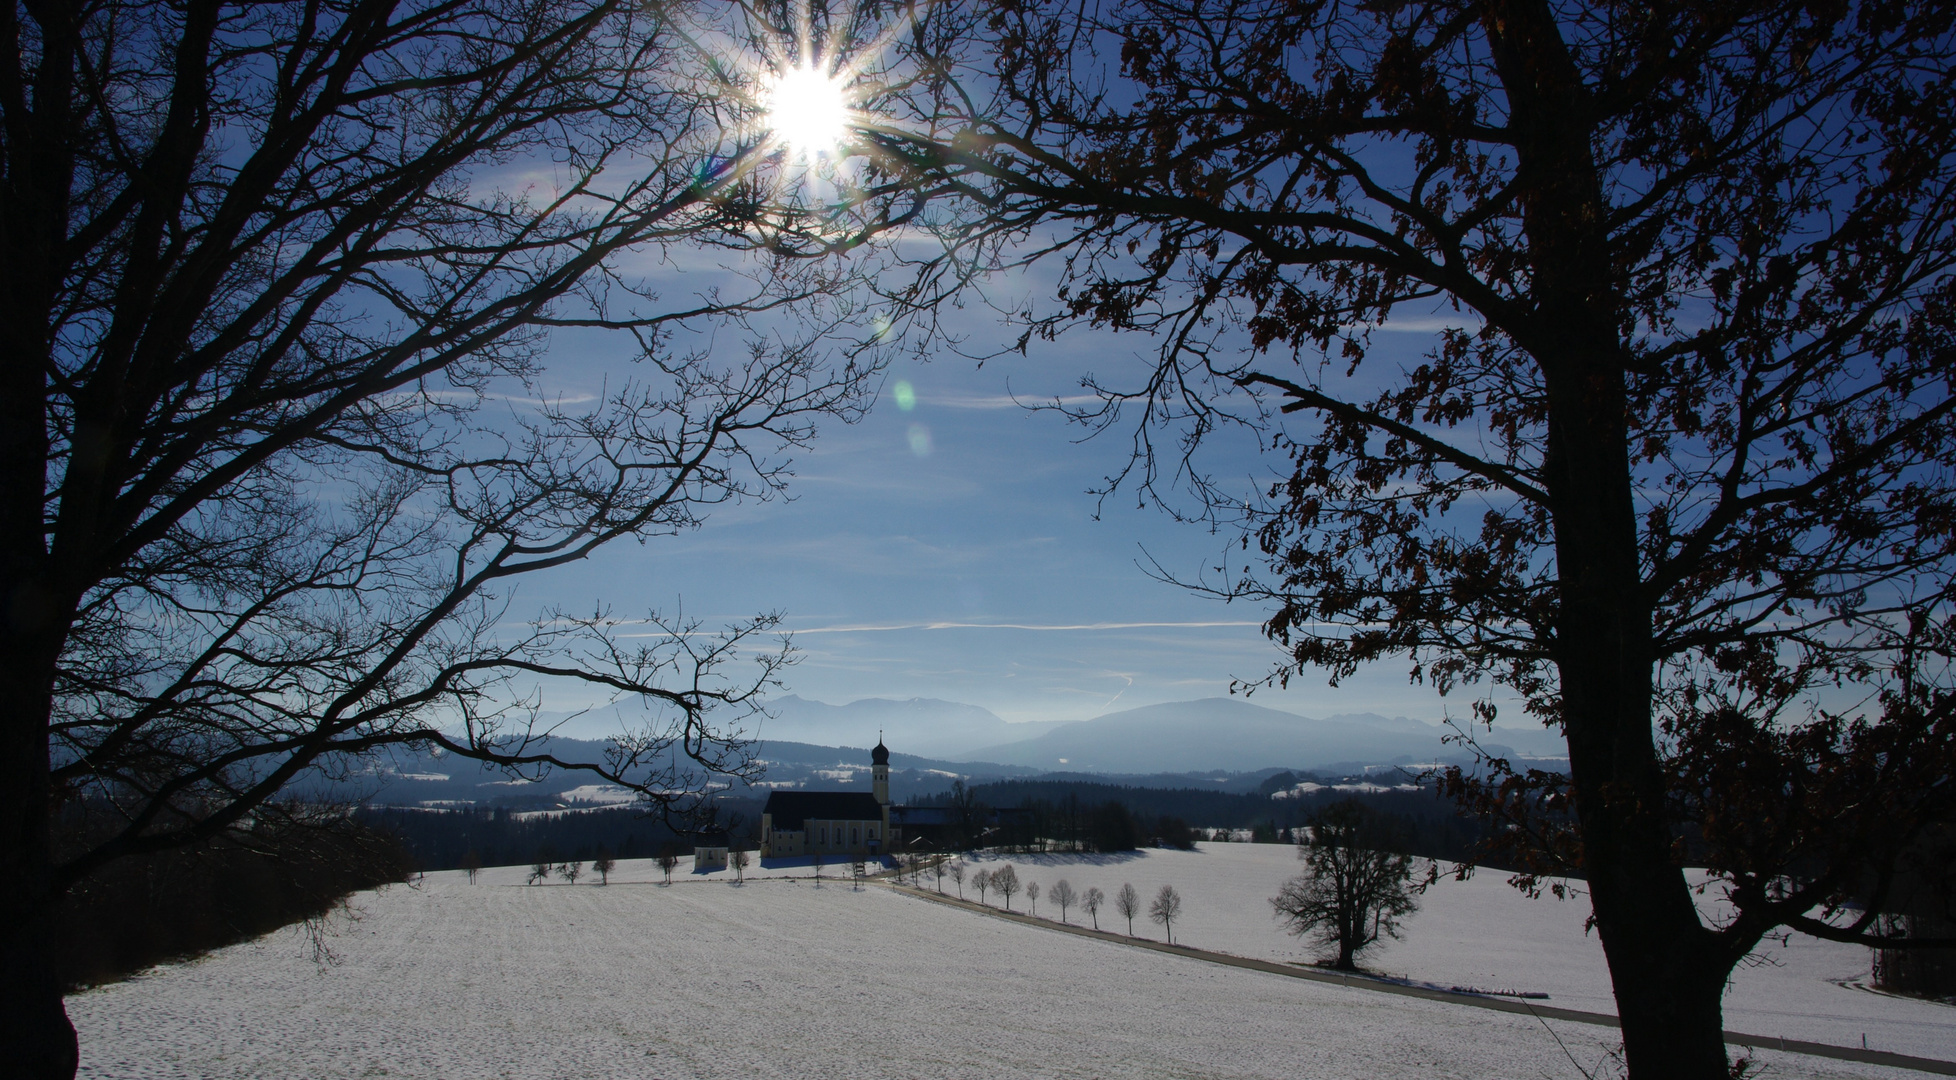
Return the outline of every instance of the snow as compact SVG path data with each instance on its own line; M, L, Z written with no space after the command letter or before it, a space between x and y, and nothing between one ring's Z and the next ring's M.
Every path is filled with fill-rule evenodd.
M571 788L558 793L558 798L575 802L606 804L627 804L635 802L638 797L635 793L625 788L614 785L602 784L590 784Z
M1504 873L1485 871L1462 883L1445 876L1421 898L1422 909L1406 923L1405 940L1386 944L1364 958L1376 970L1444 987L1548 993L1551 1006L1614 1014L1615 1008L1600 942L1583 928L1590 909L1586 896L1561 901L1547 895L1531 900L1507 884ZM1869 1048L1956 1061L1956 1008L1840 985L1870 978L1870 950L1794 934L1785 943L1767 942L1735 973L1725 1000L1725 1027L1734 1032L1859 1047L1864 1034ZM996 856L973 866L1013 862L1022 882L1037 879L1046 890L1064 876L1080 894L1098 885L1111 899L1099 918L1102 927L1125 927L1111 909L1112 896L1124 881L1133 883L1146 902L1162 884L1173 884L1184 898L1184 914L1175 927L1175 941L1200 948L1270 960L1309 961L1316 957L1309 945L1287 933L1267 901L1300 867L1290 845L1199 844L1195 852L1148 851L1112 856ZM1161 929L1138 917L1135 933L1161 939ZM1042 899L1038 914L1058 918L1058 911ZM1069 921L1086 919L1076 907Z
M376 1076L661 1078L828 1077L1241 1077L1338 1080L1366 1075L1476 1078L1511 1075L1576 1080L1582 1070L1608 1072L1613 1030L1290 979L984 917L887 888L786 878L807 868L750 868L746 886L731 886L732 872L693 876L685 859L668 888L649 859L622 862L608 884L523 886L524 866L427 875L420 885L362 894L326 940L336 959L317 962L303 931L292 929L68 999L82 1042L82 1076L103 1078ZM1492 877L1437 887L1382 965L1431 982L1501 983L1551 992L1555 1006L1596 1005L1595 943L1581 934L1581 902L1527 901ZM1146 897L1168 882L1186 898L1176 940L1248 955L1297 958L1305 952L1270 919L1266 898L1296 864L1285 846L1216 844L1189 853L1152 851L1117 857L1013 857L1022 878L1114 889L1131 880ZM1901 1038L1911 1016L1948 1028L1949 1010L1842 989L1810 975L1846 961L1793 944L1786 966L1741 972L1732 1001L1789 1010L1824 1001L1825 1011L1802 1017L1800 1037L1859 1044L1827 1033L1867 1023L1870 1046L1949 1058L1956 1047L1945 1030ZM1914 1077L1921 1074L1774 1052L1758 1053L1771 1078ZM1733 1015L1727 1026L1757 1031L1755 1016Z

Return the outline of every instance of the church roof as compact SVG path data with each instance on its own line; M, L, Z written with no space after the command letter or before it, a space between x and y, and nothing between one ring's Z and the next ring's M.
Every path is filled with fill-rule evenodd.
M762 812L772 817L772 827L776 829L802 829L805 819L879 821L882 817L882 806L871 793L861 792L774 791L770 793Z
M888 765L890 753L879 736L879 743L871 750L872 765Z

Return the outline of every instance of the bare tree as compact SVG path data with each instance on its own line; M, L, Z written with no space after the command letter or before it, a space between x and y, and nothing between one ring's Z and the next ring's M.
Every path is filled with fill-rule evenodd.
M1298 845L1298 857L1307 864L1307 871L1286 883L1271 903L1293 934L1310 936L1329 951L1335 969L1354 972L1359 954L1385 937L1400 938L1402 919L1417 909L1410 856L1389 850L1390 838L1374 819L1375 815L1355 799L1346 799L1315 812L1308 821L1309 837Z
M933 868L936 881L936 892L943 893L942 884L946 871L946 859L941 854L934 859Z
M1152 921L1164 926L1169 944L1173 944L1172 922L1181 914L1183 902L1178 892L1170 885L1164 884L1149 906L1149 916Z
M668 886L671 884L672 874L679 861L679 857L674 847L670 843L662 846L655 862L664 876L664 884Z
M1104 892L1096 886L1091 886L1086 892L1082 900L1082 905L1091 917L1094 930L1098 931L1097 914L1105 902L1106 898Z
M1133 936L1133 919L1142 912L1142 904L1138 893L1130 883L1124 883L1115 896L1116 911L1127 920L1129 937Z
M0 23L0 326L7 328L0 418L0 689L0 860L14 877L0 904L0 1039L19 1077L72 1076L79 1052L50 966L48 922L64 891L115 859L244 835L250 822L306 811L276 797L292 781L392 745L419 744L522 771L576 767L683 814L711 773L753 776L740 718L787 658L772 645L736 678L729 661L775 625L765 616L716 634L679 618L654 619L628 640L610 610L526 611L511 608L518 578L585 559L609 543L691 530L715 506L777 495L817 419L859 416L876 364L826 360L811 343L854 312L805 304L839 285L833 268L781 259L741 263L747 283L666 303L640 271L680 244L748 245L766 228L768 177L786 166L746 100L683 34L678 3L661 0L477 0L449 5L372 0L107 1L13 5ZM547 682L566 679L650 707L651 719L600 762L557 760L532 724ZM543 368L553 330L609 337L634 368L588 405L554 391ZM768 328L739 319L791 305L797 312ZM55 816L87 819L56 851ZM527 163L548 163L552 181L532 187Z
M1020 890L1020 884L1015 867L1008 863L993 870L991 876L991 887L1003 897L1006 910L1010 911L1012 897Z
M955 883L961 900L964 898L963 888L966 879L967 867L962 859L955 859L950 861L948 871Z
M733 848L729 853L729 861L736 872L736 885L744 884L744 871L750 863L751 859L750 853L745 848Z
M1078 898L1068 879L1063 878L1054 884L1049 895L1051 901L1061 907L1063 924L1068 922L1068 909L1075 903Z
M992 873L989 869L981 868L972 873L971 879L973 887L979 893L981 905L985 903L986 894L992 884Z
M926 308L941 287L1050 256L1057 265L1054 303L1015 302L1008 350L1084 325L1146 335L1157 361L1127 384L1086 381L1100 399L1075 415L1133 438L1134 456L1116 478L1211 526L1236 527L1250 554L1191 586L1270 608L1266 631L1284 654L1269 683L1401 657L1422 683L1473 695L1473 716L1491 723L1502 692L1567 738L1568 771L1465 770L1449 782L1535 889L1544 875L1580 868L1611 974L1630 1074L1643 1080L1715 1080L1729 1073L1720 1009L1731 968L1774 927L1882 946L1874 895L1890 896L1918 837L1951 815L1956 754L1952 578L1956 578L1956 400L1946 382L1956 317L1956 130L1942 114L1956 73L1956 23L1945 0L1815 5L1787 0L1635 5L1464 0L1440 4L1356 4L1311 0L1030 0L1005 6L941 5L902 42L920 53L913 114L868 133L892 183L853 202L867 222L931 192L970 200L902 290ZM1272 477L1254 489L1214 481L1196 450L1213 432L1246 431L1269 450ZM1710 866L1738 914L1707 923L1684 866ZM1431 326L1421 358L1374 347L1423 325Z
M556 865L556 873L568 884L574 885L584 873L584 864L582 860L573 860Z
M596 856L592 864L592 870L600 875L602 885L608 885L608 875L616 866L615 858L608 848L602 844L598 846Z
M540 855L531 865L527 878L528 885L538 885L549 879L554 869L554 863L546 857Z
M469 883L475 883L477 875L483 864L479 852L473 848L469 848L465 853L461 862L461 867L465 872Z
M825 863L825 857L820 851L811 855L811 866L816 887L821 887L822 873Z
M1025 892L1027 896L1029 905L1029 913L1036 917L1036 909L1037 901L1041 893L1041 888L1037 881L1028 881L1025 886Z

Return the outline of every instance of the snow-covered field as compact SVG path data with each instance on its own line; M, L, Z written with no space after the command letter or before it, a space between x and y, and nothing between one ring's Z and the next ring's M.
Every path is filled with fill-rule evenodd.
M627 862L610 884L523 886L524 867L429 875L423 884L361 895L328 942L337 958L321 964L297 929L69 998L88 1077L777 1077L1281 1077L1289 1080L1370 1076L1579 1078L1581 1069L1606 1075L1610 1030L1291 979L1040 930L878 888L787 879L765 871L735 889L731 872L692 876L683 865L668 889L650 862ZM1563 1007L1607 1007L1607 987L1577 904L1529 903L1491 877L1437 889L1380 966L1424 981L1547 991ZM1306 952L1271 922L1266 899L1295 864L1283 846L1207 845L1195 853L1148 852L1117 859L1014 858L1022 878L1114 889L1127 880L1147 894L1170 882L1186 897L1177 941L1246 955L1301 958ZM1794 943L1784 964L1740 973L1727 1026L1758 1032L1780 1017L1795 1037L1858 1045L1956 1058L1951 1010L1834 987L1824 976L1857 976L1848 952ZM1768 1078L1921 1075L1765 1051Z
M1615 1008L1601 945L1583 926L1590 909L1586 896L1564 902L1546 895L1533 901L1508 885L1504 872L1483 871L1464 883L1444 878L1426 893L1401 942L1390 942L1364 959L1371 969L1441 986L1548 993L1551 1006L1614 1014ZM1876 993L1842 983L1865 983L1870 975L1870 950L1795 934L1786 943L1766 942L1735 974L1725 1000L1725 1027L1736 1032L1859 1047L1864 1035L1868 1048L1949 1060L1956 1059L1956 1008ZM1111 897L1123 882L1131 882L1147 901L1162 884L1173 884L1184 898L1184 914L1174 930L1178 944L1277 961L1314 959L1308 943L1291 936L1273 916L1268 900L1300 868L1292 848L1284 845L1202 844L1195 853L1148 851L1129 856L1011 856L984 860L973 867L1012 862L1022 882L1037 879L1045 890L1064 877L1081 893L1097 885ZM1163 932L1144 918L1136 920L1135 933L1161 938ZM1099 924L1125 930L1123 922L1103 909ZM1038 914L1058 918L1060 913L1042 898ZM1025 910L1023 895L1013 905Z

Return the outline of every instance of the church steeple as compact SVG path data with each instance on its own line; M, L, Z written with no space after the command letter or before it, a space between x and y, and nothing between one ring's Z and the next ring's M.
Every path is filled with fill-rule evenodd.
M889 793L889 751L883 743L882 731L879 731L879 741L871 752L874 796L879 803L887 808L890 802Z

